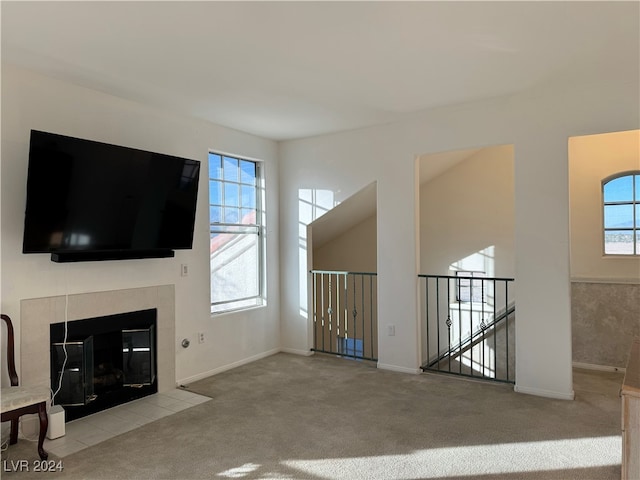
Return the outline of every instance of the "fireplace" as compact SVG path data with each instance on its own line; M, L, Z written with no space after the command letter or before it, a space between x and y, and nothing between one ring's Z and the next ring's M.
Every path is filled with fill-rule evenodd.
M68 318L68 325L77 320L91 319L99 317L106 317L152 309L157 311L157 319L155 331L155 361L156 369L155 374L158 393L166 392L176 387L176 356L177 348L175 326L175 285L159 285L154 286L90 292L56 296L25 299L21 300L20 355L21 385L54 385L51 364L51 324L63 324ZM129 389L147 389L146 385ZM64 407L66 411L74 407Z
M86 319L50 324L51 356L51 390L56 393L54 402L65 407L67 421L71 420L152 394L157 392L156 365L156 308Z

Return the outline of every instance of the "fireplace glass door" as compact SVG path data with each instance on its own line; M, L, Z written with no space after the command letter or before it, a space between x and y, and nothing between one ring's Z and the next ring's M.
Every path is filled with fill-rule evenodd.
M55 395L54 403L59 405L70 406L85 405L94 399L93 344L93 335L82 340L52 343L51 356L52 378L56 380L53 386Z
M155 360L154 356L155 334L155 329L153 325L148 328L142 329L128 329L122 331L124 386L140 386L153 384L155 377Z

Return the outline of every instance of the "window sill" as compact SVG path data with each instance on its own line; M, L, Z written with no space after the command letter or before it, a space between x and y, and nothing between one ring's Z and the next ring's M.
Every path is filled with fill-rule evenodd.
M261 309L268 307L267 306L266 302L261 305L257 305L248 307L243 307L236 309L229 310L218 312L211 312L210 314L211 318L217 318L230 315L248 312Z

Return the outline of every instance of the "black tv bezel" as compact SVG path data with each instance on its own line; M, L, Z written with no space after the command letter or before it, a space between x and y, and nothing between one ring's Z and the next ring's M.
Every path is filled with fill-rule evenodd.
M181 160L187 162L195 162L198 166L198 179L195 183L196 187L195 200L192 211L193 219L189 246L164 247L152 248L116 248L58 249L52 248L39 250L26 248L26 229L28 209L28 197L29 181L27 177L27 200L25 204L25 211L23 229L22 253L27 255L36 254L50 254L52 262L59 263L82 262L160 258L175 258L175 250L185 250L192 249L195 236L195 222L197 215L197 204L199 177L201 170L201 162L190 158L135 148L122 145L103 142L35 129L30 129L28 175L31 173L31 156L32 142L31 138L34 133L46 135L53 137L62 137L68 140L84 142L101 147L122 149L132 152L136 152Z

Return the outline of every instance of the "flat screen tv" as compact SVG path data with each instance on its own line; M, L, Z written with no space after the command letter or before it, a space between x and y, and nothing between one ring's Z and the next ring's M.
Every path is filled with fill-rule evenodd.
M52 261L61 262L172 257L175 249L188 249L192 247L200 165L199 161L39 131L31 130L30 141L26 205L23 244L23 254L50 253Z

